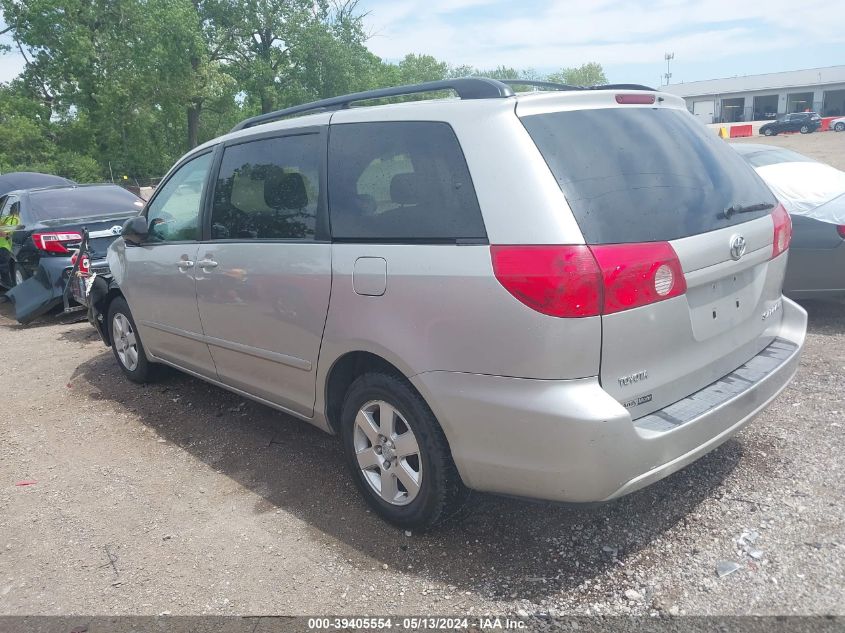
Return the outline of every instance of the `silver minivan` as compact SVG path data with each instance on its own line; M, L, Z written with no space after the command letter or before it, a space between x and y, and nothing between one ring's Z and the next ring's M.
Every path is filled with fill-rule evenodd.
M806 312L781 294L791 230L789 216L744 160L687 112L681 99L642 86L624 85L588 89L543 85L544 90L517 93L499 81L475 78L357 93L256 117L186 155L169 172L139 218L129 221L108 255L114 282L93 309L95 323L130 380L147 381L157 366L166 364L340 435L352 475L367 502L384 518L403 527L427 528L450 516L470 489L560 502L596 502L618 498L683 468L736 433L786 387L796 370L806 331ZM449 90L458 97L373 105L372 100Z

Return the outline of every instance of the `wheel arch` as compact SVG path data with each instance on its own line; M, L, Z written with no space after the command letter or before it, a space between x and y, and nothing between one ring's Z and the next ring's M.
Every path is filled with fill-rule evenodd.
M105 344L109 346L112 344L109 325L107 323L109 310L112 302L119 297L126 299L119 287L113 282L109 284L107 292L93 303L91 308L93 320Z
M377 353L363 350L355 350L344 353L335 359L328 371L324 383L324 413L328 427L335 433L340 433L340 417L344 398L353 381L365 373L376 372L386 373L397 377L403 380L416 391L415 387L410 382L407 375L395 365Z

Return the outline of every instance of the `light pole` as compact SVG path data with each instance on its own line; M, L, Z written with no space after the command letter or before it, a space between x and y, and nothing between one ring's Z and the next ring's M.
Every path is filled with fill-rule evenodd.
M664 58L667 64L667 70L664 76L666 81L664 85L669 85L672 75L670 71L670 61L674 59L674 53L665 53Z

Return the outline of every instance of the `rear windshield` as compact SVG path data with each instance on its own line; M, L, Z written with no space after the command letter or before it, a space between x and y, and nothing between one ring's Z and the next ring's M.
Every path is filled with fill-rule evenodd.
M790 150L777 148L772 150L764 150L749 152L739 152L745 159L749 163L754 167L762 167L775 164L783 163L806 162L817 162L810 158Z
M136 195L118 186L64 188L30 192L30 208L37 220L71 219L139 213L144 204Z
M522 121L554 174L573 212L587 243L592 244L673 240L738 224L766 215L768 210L724 215L725 209L777 203L767 187L735 151L685 111L665 108L610 108L549 113L523 117Z

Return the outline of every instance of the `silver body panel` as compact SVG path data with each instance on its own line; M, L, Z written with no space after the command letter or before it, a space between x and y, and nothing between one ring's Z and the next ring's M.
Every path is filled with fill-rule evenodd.
M609 316L565 319L538 314L515 299L495 278L488 244L293 243L236 241L125 247L121 238L111 248L109 264L133 312L149 356L331 431L325 387L337 361L352 352L371 352L393 365L417 388L440 421L465 484L480 490L563 501L597 501L617 497L678 469L734 434L787 384L795 370L806 327L806 313L780 295L787 255L771 260L772 220L767 218L673 242L689 284L687 295ZM474 184L490 244L583 244L585 240L557 182L518 116L570 108L611 107L612 96L600 91L474 101L429 101L344 110L273 123L223 136L196 151L224 142L291 128L376 121L434 121L450 123L460 143ZM792 343L794 351L757 383L683 425L660 433L638 431L635 421L693 395L748 362L778 338ZM741 230L749 248L740 262L730 259L730 237ZM623 387L618 378L646 369L649 378ZM665 94L665 101L652 107L683 109L683 101ZM183 255L198 264L187 273L175 265ZM623 404L648 394L648 401L626 408Z
M786 298L777 337L790 342L796 349L773 370L746 390L680 426L661 433L638 429L629 412L603 389L596 377L567 381L542 381L435 371L413 377L412 382L431 405L448 436L455 460L465 484L475 489L532 498L565 502L607 501L632 492L677 471L720 445L753 419L789 383L797 368L806 330L806 312Z
M196 282L193 268L180 268L177 263L181 261L196 261L198 243L178 243L126 248L122 239L117 239L110 248L109 264L127 301L130 305L143 344L149 354L206 377L216 378L216 372L209 348L205 342L196 299Z
M229 386L246 391L305 416L313 414L316 368L331 289L331 244L259 243L245 245L241 243L203 243L199 247L196 281L197 301L204 334L220 381ZM216 267L204 270L200 264L207 259L216 262Z

